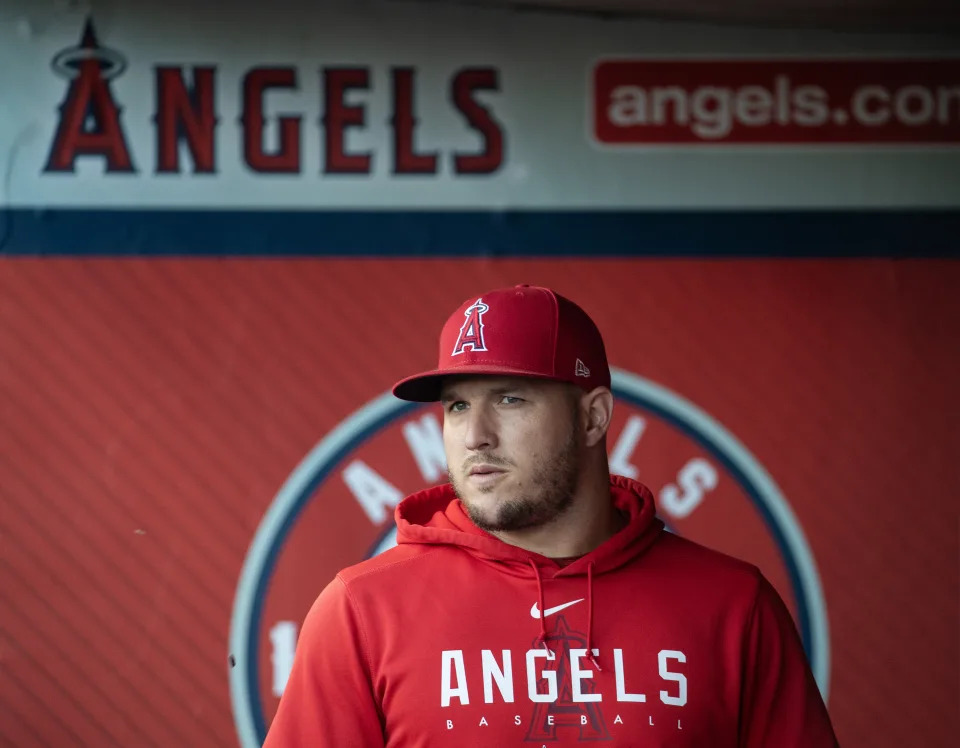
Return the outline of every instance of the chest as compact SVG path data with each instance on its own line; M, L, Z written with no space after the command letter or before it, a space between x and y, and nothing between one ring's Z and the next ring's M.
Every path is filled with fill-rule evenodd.
M682 600L666 605L641 593L619 598L600 588L594 591L592 611L582 582L553 580L545 586L542 606L535 590L474 589L445 596L442 604L429 600L391 612L391 631L380 629L374 685L385 717L390 746L475 745L479 746L540 745L562 746L601 741L616 746L734 746L737 722L738 656L724 645L729 632L717 617L696 617Z

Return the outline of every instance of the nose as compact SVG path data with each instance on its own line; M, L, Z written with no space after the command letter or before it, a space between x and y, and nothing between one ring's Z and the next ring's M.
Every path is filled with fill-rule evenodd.
M465 436L465 447L472 451L480 451L496 448L498 442L497 437L495 419L486 407L474 407L468 412Z

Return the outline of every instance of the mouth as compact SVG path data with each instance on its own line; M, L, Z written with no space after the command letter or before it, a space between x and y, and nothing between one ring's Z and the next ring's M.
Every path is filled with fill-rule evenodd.
M474 476L481 476L495 474L506 472L501 468L485 464L473 466L469 471L467 475Z
M507 473L504 469L490 465L477 465L468 470L468 479L475 484L483 486L494 483Z

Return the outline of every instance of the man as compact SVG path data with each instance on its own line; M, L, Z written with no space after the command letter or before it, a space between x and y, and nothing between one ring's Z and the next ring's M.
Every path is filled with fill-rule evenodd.
M438 369L401 380L393 390L402 399L443 404L443 439L451 482L409 496L397 506L398 547L339 573L320 595L304 622L291 674L265 746L570 746L600 740L616 746L832 748L837 741L791 618L778 595L756 568L663 531L650 490L635 481L609 474L605 443L614 405L604 345L594 322L576 304L545 288L517 286L469 299L448 319L441 333Z

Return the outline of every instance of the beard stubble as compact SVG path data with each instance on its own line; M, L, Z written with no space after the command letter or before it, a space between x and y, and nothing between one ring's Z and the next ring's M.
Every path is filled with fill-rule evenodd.
M540 461L534 469L529 486L519 486L516 495L503 499L492 509L492 516L465 498L464 490L452 473L448 471L450 482L472 522L479 528L488 532L512 532L546 525L562 515L572 504L581 468L579 432L572 423L568 438L562 447L553 455ZM504 461L490 456L477 460L495 465Z

